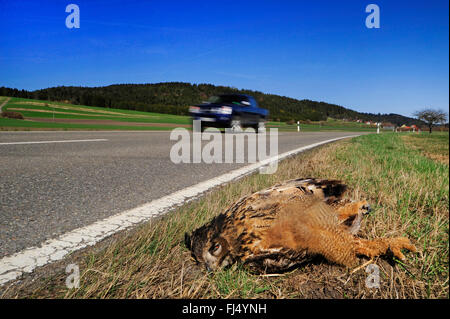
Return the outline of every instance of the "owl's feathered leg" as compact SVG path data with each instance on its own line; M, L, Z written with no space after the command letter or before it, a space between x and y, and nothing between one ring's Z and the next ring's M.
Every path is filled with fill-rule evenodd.
M359 238L355 238L355 253L358 255L362 255L371 258L378 256L387 254L390 250L393 254L393 255L401 260L405 260L405 257L401 251L402 249L406 249L413 252L417 251L416 247L412 244L408 238L402 237L398 237L396 238L379 238L372 240L368 240Z
M321 230L316 230L310 238L308 242L308 252L315 253L322 255L328 260L351 268L356 266L359 262L357 256L362 255L371 258L378 256L385 255L390 251L396 257L403 260L405 257L400 250L405 249L416 253L416 247L411 243L409 239L404 237L390 238L380 238L372 240L363 239L356 237L345 231L329 230L323 229Z
M330 261L350 268L355 266L359 263L355 253L353 243L354 240L352 235L346 231L337 229L315 229L310 235L307 245L308 252L321 255Z

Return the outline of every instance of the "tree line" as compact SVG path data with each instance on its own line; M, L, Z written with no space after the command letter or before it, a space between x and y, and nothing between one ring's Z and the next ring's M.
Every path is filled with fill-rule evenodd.
M188 115L188 106L198 104L207 100L210 96L225 93L237 93L253 95L261 107L270 110L270 120L286 122L291 121L325 121L328 117L345 120L357 120L377 122L389 122L399 126L404 124L409 125L424 125L422 121L412 118L392 113L386 114L361 113L339 105L305 99L301 100L262 92L208 84L193 84L181 82L164 82L166 83L143 84L120 84L101 87L91 87L61 86L32 91L21 90L4 87L0 87L0 95L70 103L71 104L113 108L181 115Z

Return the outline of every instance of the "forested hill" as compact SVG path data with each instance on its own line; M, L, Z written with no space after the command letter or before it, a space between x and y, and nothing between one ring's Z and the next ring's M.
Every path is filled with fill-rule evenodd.
M260 106L269 110L271 119L283 121L295 120L309 120L314 121L325 120L329 117L340 119L389 122L398 125L424 124L415 119L396 114L382 114L360 113L338 105L308 100L300 100L272 94L266 94L261 92L207 84L194 84L178 82L165 82L167 83L144 84L123 84L100 87L84 87L62 86L33 91L29 91L0 87L0 96L10 96L64 102L81 105L116 108L163 113L186 115L189 105L198 104L208 99L209 96L224 93L243 93L255 96Z

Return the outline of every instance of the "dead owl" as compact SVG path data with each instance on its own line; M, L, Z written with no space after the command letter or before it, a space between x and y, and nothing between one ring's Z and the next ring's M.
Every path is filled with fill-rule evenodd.
M359 230L363 216L369 212L370 208L366 201L353 201L342 198L347 188L341 181L309 178L291 180L242 198L207 224L195 230L191 235L185 234L185 243L197 263L204 264L208 270L213 270L231 265L236 262L242 263L254 271L262 273L269 272L281 272L308 261L316 255L321 255L332 262L349 267L358 265L358 255L366 256L370 258L391 253L399 259L404 259L401 249L417 251L408 239L403 237L368 240L355 236Z

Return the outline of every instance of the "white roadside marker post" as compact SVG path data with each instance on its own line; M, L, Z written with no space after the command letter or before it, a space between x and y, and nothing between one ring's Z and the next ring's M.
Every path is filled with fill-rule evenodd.
M297 131L300 132L300 123L301 122L297 121Z

